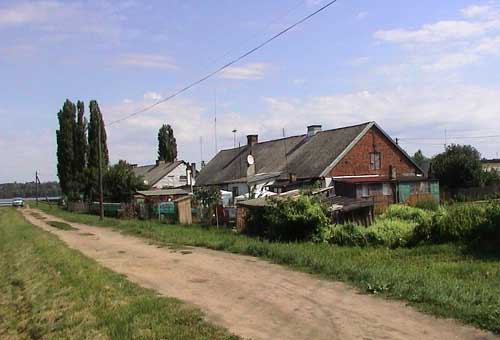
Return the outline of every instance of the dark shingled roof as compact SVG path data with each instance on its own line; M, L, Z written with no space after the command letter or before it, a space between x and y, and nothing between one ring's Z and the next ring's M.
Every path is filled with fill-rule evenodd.
M133 168L134 175L142 177L146 181L148 185L154 185L160 180L167 175L179 165L183 161L176 161L172 162L168 162L157 165L155 164L151 165L139 166Z
M255 161L255 173L295 173L299 179L314 178L320 177L322 172L327 168L370 123L317 132L314 136L301 135L258 143L251 147L252 154ZM250 152L249 146L220 151L201 171L196 180L196 185L208 185L219 184L240 179L245 180L247 167L246 159Z

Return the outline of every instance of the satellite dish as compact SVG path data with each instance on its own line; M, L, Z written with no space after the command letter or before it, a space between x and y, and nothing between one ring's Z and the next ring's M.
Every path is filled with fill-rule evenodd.
M248 155L247 158L247 162L249 165L253 165L254 163L254 157L252 155Z

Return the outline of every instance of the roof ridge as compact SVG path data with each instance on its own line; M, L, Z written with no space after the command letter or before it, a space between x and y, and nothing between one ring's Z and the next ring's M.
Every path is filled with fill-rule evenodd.
M374 123L374 121L365 121L367 122L347 126L339 127L331 129L326 130L318 131L318 133L328 132L345 129L357 127L364 125L371 124L369 123ZM292 138L303 137L307 136L307 134L299 134L295 135L284 137L263 141L256 143L256 145L279 141L281 141ZM244 148L248 145L244 145L239 147L235 147L226 149L221 149L219 152L236 150Z

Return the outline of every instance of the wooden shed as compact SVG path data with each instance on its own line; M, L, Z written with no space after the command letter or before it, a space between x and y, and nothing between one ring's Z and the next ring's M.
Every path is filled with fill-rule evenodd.
M189 225L193 224L192 223L191 198L191 196L186 196L178 198L174 201L176 205L178 216L178 220L180 224Z

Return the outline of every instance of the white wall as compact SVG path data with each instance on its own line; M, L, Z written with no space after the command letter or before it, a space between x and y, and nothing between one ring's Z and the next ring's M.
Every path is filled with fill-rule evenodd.
M172 188L179 187L191 184L190 175L190 171L187 170L187 164L181 163L166 176L164 177L153 186L156 189L161 189L165 187L170 187ZM181 176L184 176L182 180Z

